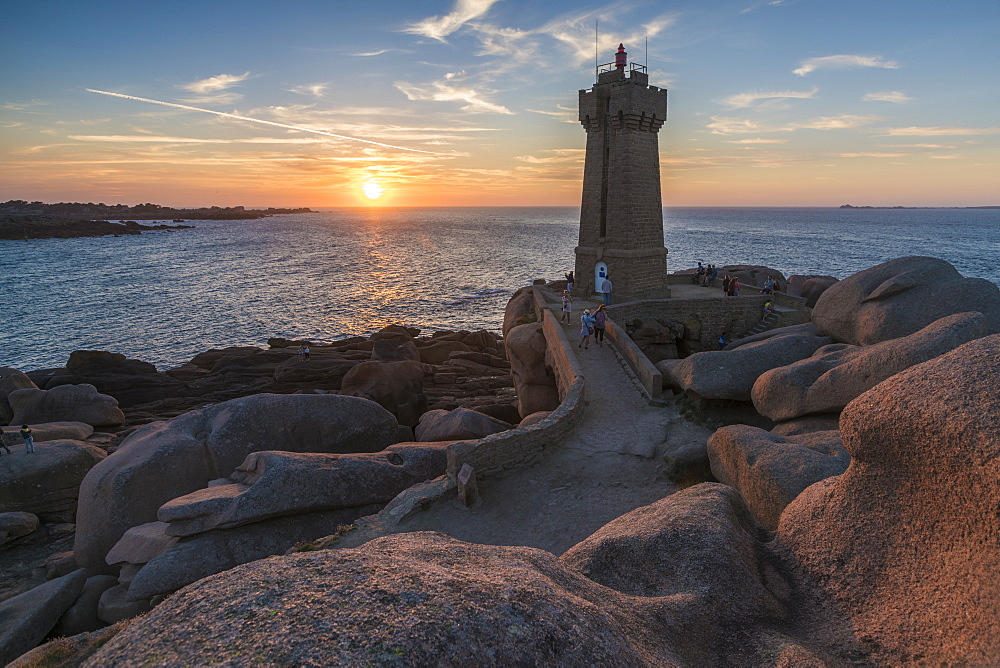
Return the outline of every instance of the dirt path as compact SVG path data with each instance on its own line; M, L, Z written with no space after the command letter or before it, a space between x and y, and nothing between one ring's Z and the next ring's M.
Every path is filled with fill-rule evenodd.
M609 346L599 347L592 341L589 349L577 349L579 312L575 311L572 325L563 327L581 364L586 382L587 410L581 421L562 446L554 447L533 467L479 483L483 503L470 510L453 501L441 502L402 521L398 531L436 530L473 543L540 547L558 555L616 517L669 495L677 489L663 474L662 454L686 442L706 440L711 432L682 418L673 404L663 407L650 406L632 377Z

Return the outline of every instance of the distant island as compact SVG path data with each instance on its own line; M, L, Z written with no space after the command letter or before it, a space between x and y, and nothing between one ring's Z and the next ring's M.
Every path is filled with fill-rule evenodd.
M856 206L849 204L845 204L838 207L841 209L1000 209L1000 205L961 207L930 207L898 206L871 206L867 205L863 206Z
M283 208L247 209L243 206L229 207L206 207L190 209L180 209L148 203L131 206L122 204L110 205L102 203L62 203L50 204L17 200L0 203L0 239L76 238L81 237L140 234L144 231L189 228L194 226L186 225L141 225L136 220L170 220L176 224L191 220L239 220L254 219L283 214L316 213L308 208ZM108 219L122 221L110 223Z

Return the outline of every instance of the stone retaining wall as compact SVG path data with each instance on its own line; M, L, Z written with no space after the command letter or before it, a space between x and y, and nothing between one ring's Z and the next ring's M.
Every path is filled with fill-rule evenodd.
M785 301L800 299L784 295L768 295L754 294L727 298L709 297L662 300L642 300L613 305L608 308L609 313L616 322L623 324L635 319L687 322L694 317L701 323L700 339L691 342L693 352L716 350L718 337L725 331L730 341L742 337L761 320L764 303L771 298L779 308L777 327L808 322L808 315L797 301L789 302L797 305L794 309L786 306Z
M654 400L660 399L662 395L662 375L650 361L624 329L616 324L609 317L604 335L609 339L614 350L626 363L634 375L638 379L649 399Z
M454 478L465 462L473 467L479 479L528 466L549 446L560 444L562 440L573 428L585 409L584 394L584 381L582 371L562 328L547 305L543 290L536 286L534 290L536 312L543 325L543 331L552 361L561 400L560 406L541 422L525 428L517 428L472 441L457 442L448 447L448 476Z

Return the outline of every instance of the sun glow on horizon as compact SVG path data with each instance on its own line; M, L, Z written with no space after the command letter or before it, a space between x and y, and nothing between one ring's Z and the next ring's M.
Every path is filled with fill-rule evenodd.
M385 190L381 184L371 178L362 185L362 190L367 198L371 200L375 200L382 196Z

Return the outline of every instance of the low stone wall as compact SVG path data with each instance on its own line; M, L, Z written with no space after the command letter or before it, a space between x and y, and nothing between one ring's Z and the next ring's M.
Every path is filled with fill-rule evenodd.
M696 317L701 325L700 339L692 342L693 352L715 349L718 338L725 331L731 341L742 336L760 321L767 296L755 295L724 298L712 297L660 300L648 300L624 303L610 306L608 311L615 322L623 324L635 319L644 320L673 320L684 323Z
M624 330L608 318L605 334L620 357L624 360L640 383L649 398L656 401L662 397L662 375Z
M581 369L562 328L548 308L542 290L535 288L536 309L543 323L543 330L552 360L561 399L561 405L540 423L524 428L517 428L472 441L457 442L448 447L448 475L453 478L466 462L475 469L478 478L488 477L529 465L548 447L558 444L574 427L585 407L584 396L584 381Z

